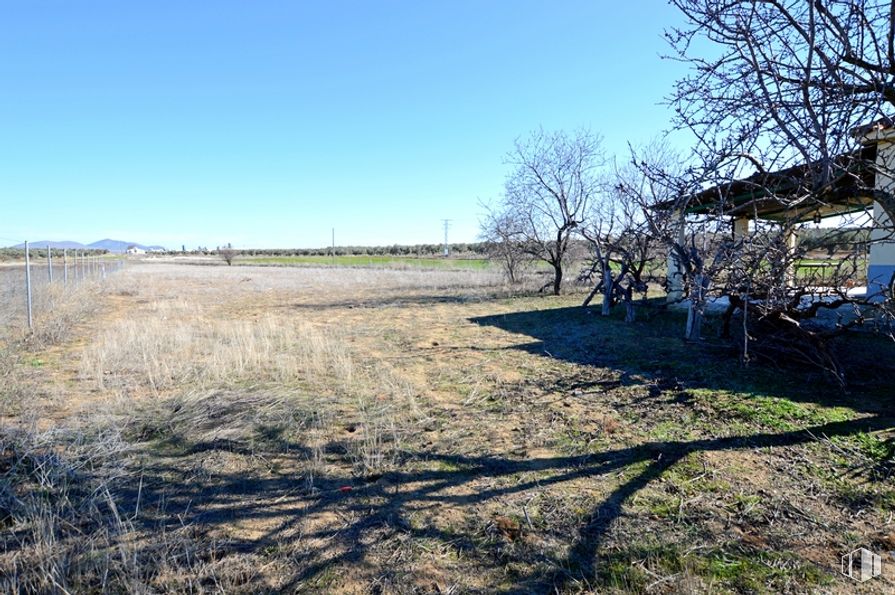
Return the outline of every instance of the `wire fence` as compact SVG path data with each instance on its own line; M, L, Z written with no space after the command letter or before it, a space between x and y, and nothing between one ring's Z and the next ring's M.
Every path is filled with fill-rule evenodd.
M0 327L8 330L23 328L33 332L45 310L54 307L55 297L61 293L72 292L84 284L100 282L124 267L125 261L122 255L102 253L95 251L53 248L24 242L24 257L0 264L0 304L2 308L0 315Z

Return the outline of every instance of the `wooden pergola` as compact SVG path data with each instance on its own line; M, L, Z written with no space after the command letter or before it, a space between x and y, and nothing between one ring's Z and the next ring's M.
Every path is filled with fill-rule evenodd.
M772 221L802 222L844 214L865 211L873 206L873 198L867 195L867 189L875 186L877 149L874 143L855 153L841 156L829 166L829 181L819 188L808 188L804 182L812 172L818 170L819 164L800 165L774 172L758 172L746 178L736 180L701 191L688 200L685 214L722 213L735 218L742 217L755 218Z
M682 208L678 202L659 203L655 208L667 210L677 209L680 218L682 237L687 216L712 215L730 219L734 241L748 234L750 221L762 221L793 225L812 221L817 223L826 218L874 210L874 200L868 190L875 187L877 175L877 142L864 145L859 151L838 157L828 168L827 182L820 187L811 187L807 182L821 168L819 163L794 166L774 172L758 172L746 178L735 180L703 190L689 197ZM668 265L668 301L679 301L682 289L682 273L675 257L670 255ZM793 228L788 227L787 243L794 251L797 239Z

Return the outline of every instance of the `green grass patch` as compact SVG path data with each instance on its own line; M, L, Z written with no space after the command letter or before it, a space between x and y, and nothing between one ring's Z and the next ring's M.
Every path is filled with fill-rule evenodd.
M712 585L712 590L731 591L747 593L777 593L797 587L799 591L832 583L832 577L826 572L812 564L788 553L720 548L687 552L677 545L657 544L649 546L639 546L601 557L597 565L600 590L616 590L632 593L646 593L659 577L690 577L689 587L693 588L693 577L698 577L704 585ZM673 589L675 581L670 579L666 584Z
M745 395L723 391L693 391L697 394L701 393L707 403L720 413L761 428L785 431L791 431L807 425L816 425L850 420L854 415L854 411L845 407L827 406L810 403L800 403L786 398L749 394Z
M697 558L694 565L697 574L708 577L741 592L776 593L793 582L805 587L826 584L832 580L830 576L812 564L800 560L791 554L772 552L733 553L717 550L702 558Z
M830 439L833 443L853 449L858 451L874 463L885 463L890 464L895 463L895 438L891 438L884 439L875 434L860 432L856 434L848 436L837 436Z

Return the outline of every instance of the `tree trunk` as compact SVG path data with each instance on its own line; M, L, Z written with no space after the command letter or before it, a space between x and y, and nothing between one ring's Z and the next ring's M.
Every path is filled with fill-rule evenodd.
M731 331L730 329L732 317L735 312L740 306L740 300L739 296L731 295L729 297L729 304L722 317L722 328L720 337L728 340L731 336Z
M603 285L603 292L602 315L605 316L609 316L611 312L615 282L609 264L604 262L602 267Z
M511 285L515 285L517 281L516 274L516 262L514 256L510 254L504 254L504 267L505 271L508 281Z
M554 264L554 271L553 290L553 294L557 296L561 294L561 284L563 275L562 266L561 264Z
M635 312L633 298L633 286L629 285L626 289L625 294L625 302L626 310L625 323L631 323L635 321Z
M602 289L602 285L603 281L599 282L601 283L597 283L589 293L582 304L582 307L587 308L592 300L598 292Z
M701 336L702 313L700 307L691 300L688 310L688 316L686 325L685 338L691 341L696 341L700 340Z
M694 281L694 294L691 298L688 310L688 317L686 325L685 336L686 340L697 341L701 339L701 328L705 301L704 292L704 278L702 274L696 274Z

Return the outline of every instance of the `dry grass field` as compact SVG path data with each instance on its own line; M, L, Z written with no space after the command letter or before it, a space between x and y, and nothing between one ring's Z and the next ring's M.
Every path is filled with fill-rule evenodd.
M893 592L895 582L895 480L891 476L895 349L870 335L851 338L845 353L860 370L845 393L815 371L765 364L743 369L717 340L693 347L680 340L680 314L648 308L633 325L583 310L580 296L547 297L505 288L496 272L222 266L144 263L55 298L59 306L41 320L35 338L7 330L0 365L0 588L3 592L620 593L755 593L854 592L856 584L839 575L840 555L862 545L884 555L883 576L863 585L864 592Z

